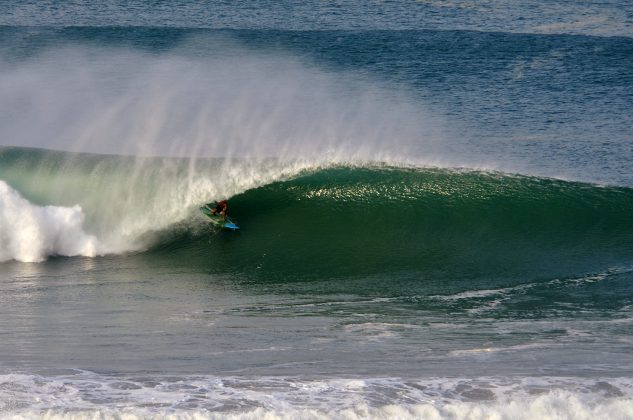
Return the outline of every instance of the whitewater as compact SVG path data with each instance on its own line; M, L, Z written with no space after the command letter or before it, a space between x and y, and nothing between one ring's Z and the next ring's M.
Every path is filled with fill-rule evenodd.
M399 1L382 3L257 1L237 6L215 2L154 4L136 0L123 3L3 2L0 6L0 418L330 419L585 419L604 418L633 419L633 142L631 137L633 74L631 7L627 2ZM236 233L210 227L199 206L228 198L230 217L242 228Z

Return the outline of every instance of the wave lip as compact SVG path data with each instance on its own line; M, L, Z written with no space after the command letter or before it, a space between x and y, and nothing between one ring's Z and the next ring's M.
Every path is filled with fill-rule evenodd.
M92 257L105 253L105 249L96 236L87 233L83 230L84 214L81 207L77 205L71 207L51 206L38 206L31 203L14 190L5 181L0 181L0 250L0 262L7 261L12 259L24 262L40 262L53 255L70 256L85 256Z

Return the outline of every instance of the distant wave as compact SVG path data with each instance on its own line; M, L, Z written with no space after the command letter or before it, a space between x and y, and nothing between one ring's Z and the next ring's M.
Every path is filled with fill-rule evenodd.
M157 8L148 8L144 2L134 1L118 4L82 3L64 4L63 13L45 13L53 6L43 4L43 11L35 8L28 2L15 2L0 6L0 25L69 27L78 26L196 28L311 31L322 30L413 30L422 28L543 33L562 33L592 35L632 36L631 21L626 19L631 7L625 2L573 3L558 0L546 1L510 2L494 0L483 3L471 0L419 0L414 2L361 3L348 1L339 2L334 6L328 3L308 2L290 10L284 8L283 3L265 2L253 3L249 9L231 7L220 2L213 2L213 9L200 4L183 1L174 1Z

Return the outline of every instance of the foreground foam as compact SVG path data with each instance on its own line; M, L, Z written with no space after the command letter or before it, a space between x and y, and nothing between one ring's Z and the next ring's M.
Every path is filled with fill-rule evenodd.
M99 375L89 372L78 372L74 375L48 376L17 374L1 375L0 402L0 418L28 418L39 417L68 419L101 418L247 419L263 418L276 419L326 419L331 418L362 419L369 418L484 419L488 418L511 419L555 418L560 419L633 418L633 382L627 378L588 379L584 378L434 378L419 380L405 380L397 378L315 379L287 378L242 378L203 376L189 377L128 377Z

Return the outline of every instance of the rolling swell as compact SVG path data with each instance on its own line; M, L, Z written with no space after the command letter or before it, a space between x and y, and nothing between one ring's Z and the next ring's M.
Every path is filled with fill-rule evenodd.
M633 190L626 188L606 187L556 180L482 172L433 169L406 169L375 167L335 167L315 171L287 181L276 182L238 194L231 199L231 214L242 227L240 234L177 234L170 244L154 249L153 253L197 256L199 262L220 271L228 270L258 277L291 279L353 277L389 273L406 278L426 278L439 280L492 278L505 279L528 278L533 279L582 274L633 263Z

